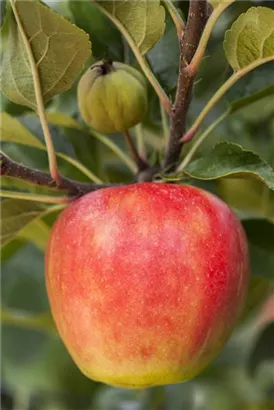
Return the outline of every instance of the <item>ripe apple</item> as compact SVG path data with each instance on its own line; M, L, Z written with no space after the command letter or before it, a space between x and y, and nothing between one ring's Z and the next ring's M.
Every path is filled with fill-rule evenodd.
M53 228L46 255L46 282L52 313L60 335L72 357L84 374L92 379L120 387L139 388L183 381L194 377L216 356L231 333L241 312L248 285L249 265L247 242L242 226L227 205L213 195L193 186L150 183L142 183L125 186L104 189L85 195L71 204L59 217Z

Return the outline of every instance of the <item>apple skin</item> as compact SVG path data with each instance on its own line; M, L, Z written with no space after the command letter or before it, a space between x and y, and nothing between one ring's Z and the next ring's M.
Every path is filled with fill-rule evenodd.
M249 261L247 243L244 231L239 221L225 203L210 193L191 186L150 183L140 183L126 186L102 189L79 198L63 211L53 227L46 255L46 285L53 317L63 341L78 367L89 378L115 386L127 388L141 388L185 381L195 376L215 358L230 335L241 313L247 291L249 275Z

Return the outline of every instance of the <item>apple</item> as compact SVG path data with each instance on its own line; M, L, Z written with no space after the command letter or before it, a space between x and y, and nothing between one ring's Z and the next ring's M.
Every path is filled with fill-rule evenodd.
M94 380L125 388L141 388L185 381L195 376L215 358L230 335L240 315L247 291L249 275L249 262L247 242L244 231L239 221L225 203L210 193L192 186L155 183L140 183L125 186L102 189L79 198L63 211L53 227L46 255L46 285L53 317L62 339L74 361L85 375Z

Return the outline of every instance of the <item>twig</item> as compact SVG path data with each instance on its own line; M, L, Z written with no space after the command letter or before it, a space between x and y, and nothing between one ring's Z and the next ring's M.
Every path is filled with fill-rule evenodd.
M49 173L27 167L14 161L5 155L6 154L0 153L1 163L1 175L12 177L18 179L23 180L30 183L50 188L54 188L59 190L63 190L67 191L70 196L79 197L88 193L96 190L113 186L117 186L119 184L102 184L84 183L60 176L60 182L58 186Z
M125 139L128 145L130 150L138 169L138 172L144 171L146 169L150 167L148 163L140 156L135 146L131 136L129 130L125 130L124 133Z
M189 69L189 66L197 48L207 20L208 15L207 0L191 0L190 5L187 23L184 35L181 39L180 44L180 58L178 82L175 102L172 108L170 137L168 146L165 154L164 169L171 171L175 169L180 156L182 145L180 139L185 130L186 117L190 102L192 89L195 76L196 73Z

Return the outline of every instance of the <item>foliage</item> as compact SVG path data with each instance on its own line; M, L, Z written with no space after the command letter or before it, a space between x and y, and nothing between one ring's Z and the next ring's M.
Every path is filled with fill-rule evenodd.
M121 134L106 136L86 127L78 112L75 86L83 70L95 61L104 58L119 60L143 71L148 81L149 112L143 122L131 130L138 151L158 173L153 176L171 183L187 183L199 186L216 194L229 204L242 221L249 241L252 277L246 309L232 337L217 360L196 379L183 384L145 390L138 392L111 388L88 380L78 371L61 343L51 319L44 284L44 252L51 227L64 205L61 201L68 192L58 192L55 185L43 186L9 176L2 177L2 281L2 321L3 325L2 352L3 408L25 410L88 410L149 409L181 410L246 410L274 408L273 325L273 303L258 314L258 309L264 302L273 288L274 270L274 82L274 6L272 1L252 8L252 2L230 1L225 2L211 1L213 10L193 59L198 69L187 119L187 126L182 153L177 168L171 173L166 169L158 169L164 158L171 122L169 114L170 102L174 101L179 67L178 28L187 12L187 2L162 1L77 1L49 2L12 0L7 3L2 29L1 120L2 150L16 162L47 172L56 151L59 173L65 177L85 183L128 183L135 181L138 166ZM56 150L50 153L50 139Z

